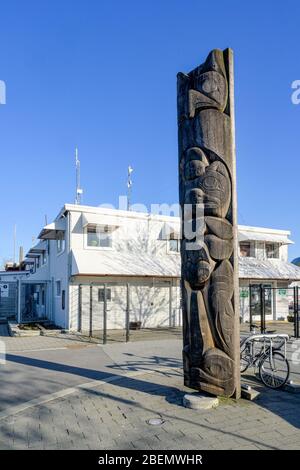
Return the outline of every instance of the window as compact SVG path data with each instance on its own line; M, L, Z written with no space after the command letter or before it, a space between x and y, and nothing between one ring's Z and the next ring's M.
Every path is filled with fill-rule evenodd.
M36 259L36 269L40 268L40 257L39 255Z
M250 257L250 255L251 247L250 242L242 242L239 244L240 250L240 256L243 257Z
M42 256L42 263L44 266L47 262L47 252L45 251L43 251Z
M179 253L180 251L180 240L178 235L174 233L171 233L169 238L168 241L168 251L172 253Z
M57 281L56 282L56 296L60 296L61 294L61 281L59 280Z
M98 301L100 302L104 302L105 298L105 289L103 288L99 288L98 291ZM106 288L106 297L107 301L111 301L111 290L110 288Z
M45 306L45 288L43 285L42 289L41 304L43 306Z
M62 310L65 310L65 290L62 290Z
M266 243L265 246L266 258L279 258L279 247L277 243Z
M108 226L104 226L88 225L87 230L87 245L88 247L92 247L111 248L112 246L112 232L110 227Z
M65 241L63 237L63 235L61 235L57 240L57 252L58 254L63 252L65 248Z

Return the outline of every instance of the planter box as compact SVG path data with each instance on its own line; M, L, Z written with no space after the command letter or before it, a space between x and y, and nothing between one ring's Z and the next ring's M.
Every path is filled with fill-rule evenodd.
M129 322L129 329L132 330L140 330L141 328L141 323L142 322L138 321L131 322L133 321Z
M66 330L58 328L45 328L43 325L39 324L38 325L39 329L40 327L40 334L43 336L56 336L63 333L66 333Z
M20 329L18 324L15 322L8 322L8 328L10 336L17 337L27 337L40 336L41 332L40 330L24 330Z

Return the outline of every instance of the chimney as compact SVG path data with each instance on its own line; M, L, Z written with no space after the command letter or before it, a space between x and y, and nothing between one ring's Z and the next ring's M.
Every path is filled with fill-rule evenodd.
M23 261L24 259L24 253L23 248L21 245L19 248L19 264L20 266Z

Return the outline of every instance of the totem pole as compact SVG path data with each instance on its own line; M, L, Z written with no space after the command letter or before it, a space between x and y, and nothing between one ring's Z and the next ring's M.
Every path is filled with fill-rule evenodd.
M179 147L179 192L182 211L182 236L181 253L182 265L183 341L184 382L186 386L216 395L240 397L239 350L238 270L237 257L236 187L233 76L233 53L229 48L223 51L215 49L209 54L205 62L187 74L178 73L178 125Z

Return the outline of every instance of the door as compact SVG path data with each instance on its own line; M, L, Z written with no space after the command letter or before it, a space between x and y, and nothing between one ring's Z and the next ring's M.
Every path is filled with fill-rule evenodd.
M17 317L18 299L18 289L17 282L5 282L1 281L0 286L0 319L3 320L9 319L13 319Z
M272 320L273 316L273 295L272 284L252 284L250 287L250 305L252 316L252 321L256 321L260 320L261 316L262 309L261 300L261 293L260 286L262 286L263 290L265 310L265 316L267 320Z

